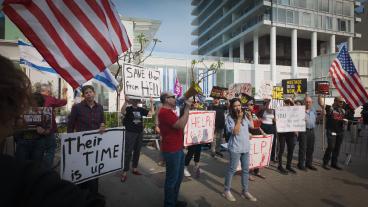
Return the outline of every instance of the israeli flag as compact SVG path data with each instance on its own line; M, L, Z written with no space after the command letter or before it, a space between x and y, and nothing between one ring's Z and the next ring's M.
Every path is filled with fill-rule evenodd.
M18 44L20 55L20 64L22 64L29 68L37 70L42 72L46 72L53 75L58 76L59 76L55 70L48 64L37 50L32 45L21 40L18 40ZM94 77L94 81L95 80L106 87L114 91L118 88L118 83L107 67L104 71L98 74Z

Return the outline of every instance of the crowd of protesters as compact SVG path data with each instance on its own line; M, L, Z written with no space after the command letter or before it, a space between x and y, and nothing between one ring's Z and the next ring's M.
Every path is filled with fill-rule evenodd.
M4 181L1 186L14 186L10 188L0 187L0 194L5 203L18 203L20 207L26 202L38 203L38 200L44 199L45 206L103 206L105 197L98 192L98 179L93 179L76 186L59 178L52 169L56 145L55 138L56 129L55 108L65 106L67 102L66 89L63 89L62 98L58 99L52 96L50 85L44 84L32 93L29 79L23 73L16 69L10 61L0 56L1 72L8 76L0 76L0 88L2 95L0 125L0 146L2 146L4 138L10 135L14 136L16 143L16 149L15 158L0 155L0 162L5 170L0 170L0 178ZM222 104L220 99L215 98L207 110L216 111L214 140L211 144L210 153L212 157L224 158L224 153L221 144L228 142L228 168L224 172L224 191L222 195L229 201L236 201L231 192L232 179L241 163L241 181L242 191L241 196L251 201L258 201L248 190L248 181L254 179L250 174L266 179L261 173L260 169L249 170L249 162L250 140L252 135L263 135L270 134L274 135L271 157L271 161L278 162L278 171L283 174L298 173L292 166L295 145L299 142L299 148L297 168L302 171L317 170L313 163L314 146L316 138L314 132L318 119L326 118L326 126L327 146L323 159L322 167L328 171L331 167L339 170L343 169L338 165L338 158L343 138L344 126L351 118L351 114L341 97L336 97L331 107L319 100L319 109L313 108L313 102L311 97L306 96L303 101L285 100L283 104L287 106L300 105L305 105L305 114L306 128L305 132L290 132L278 133L275 126L275 111L269 107L270 101L265 99L261 106L255 107L255 100L251 99L245 104L238 98L231 99ZM143 134L143 117L156 114L156 132L160 134L161 144L161 160L166 168L166 174L164 194L164 206L186 206L185 201L177 201L183 176L191 176L188 167L194 156L194 171L195 177L199 177L201 173L200 166L201 153L204 146L200 144L187 147L185 155L183 144L183 130L188 120L190 110L198 110L198 103L194 103L192 97L186 100L178 115L176 96L170 92L163 92L160 97L161 107L155 111L152 98L150 102L150 111L141 106L139 100L131 100L127 99L121 110L123 123L126 130L125 155L125 163L120 182L125 182L128 178L127 173L132 162L132 174L141 175L138 169L139 160ZM67 133L94 130L105 131L105 122L102 105L95 101L95 89L88 85L82 88L83 101L73 106L68 120ZM51 122L40 124L31 129L27 125L21 115L30 107L50 107L52 111L52 118ZM362 113L364 124L368 123L368 106L364 105ZM283 167L283 156L286 144L287 150L286 168ZM52 198L63 197L62 202L55 204ZM34 183L41 175L45 178L41 183ZM26 190L18 191L24 185L28 185ZM51 189L57 192L52 194ZM19 195L15 192L24 192ZM28 176L23 176L26 171Z

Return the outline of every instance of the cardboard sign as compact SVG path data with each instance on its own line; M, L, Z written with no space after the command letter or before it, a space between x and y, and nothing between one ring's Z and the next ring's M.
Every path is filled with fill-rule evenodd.
M275 109L283 106L284 104L283 87L279 86L274 86L272 92L272 98L270 103L269 106L270 109Z
M124 91L127 96L133 98L151 98L149 97L157 98L160 96L161 90L160 72L159 70L144 68L143 67L129 64L124 64L124 79L125 83L124 87Z
M315 81L315 94L317 95L321 94L322 95L329 95L330 91L329 90L329 85L330 87L329 81Z
M215 125L215 118L216 112L214 111L190 111L188 121L185 127L184 132L184 146L188 146L205 143L209 143L213 141L214 137Z
M125 132L123 128L111 128L113 129L108 129L101 135L97 130L64 134L61 135L61 160L60 175L62 179L70 181L77 184L114 172L123 168L124 158Z
M52 107L31 107L24 115L23 113L23 118L25 121L27 125L27 128L35 128L38 126L44 126L51 127L52 123Z
M262 98L263 99L270 99L272 98L273 90L273 85L272 81L264 81L264 82L260 88L259 88L258 92L258 96Z
M304 132L306 131L305 112L305 106L284 106L276 109L275 112L276 124L277 132Z
M212 90L211 91L210 97L222 99L227 99L227 96L228 88L219 87L217 86L213 86Z
M249 95L247 96L252 96L252 85L249 83L237 83L235 84L231 84L228 91L227 98L227 99L231 99L236 97L243 93Z
M249 163L249 169L258 168L269 166L271 151L272 151L273 135L265 135L267 136L259 135L254 135L256 136L251 136L250 142ZM237 172L241 170L241 165L239 161L239 164L237 168ZM223 148L228 148L228 144L222 144Z
M305 94L307 91L307 79L284 79L286 80L282 80L283 92L285 94Z

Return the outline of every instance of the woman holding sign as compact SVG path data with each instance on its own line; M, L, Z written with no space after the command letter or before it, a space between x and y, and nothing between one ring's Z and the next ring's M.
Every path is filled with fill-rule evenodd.
M241 181L242 187L242 191L241 196L251 201L257 201L257 199L248 192L249 165L249 153L250 149L249 132L249 128L253 128L253 120L250 114L243 111L240 100L237 98L235 98L230 101L229 115L226 118L226 127L227 131L231 133L230 138L228 144L228 149L230 157L230 160L225 179L225 190L222 195L229 201L236 201L230 190L233 176L236 171L239 161L241 162L242 174Z

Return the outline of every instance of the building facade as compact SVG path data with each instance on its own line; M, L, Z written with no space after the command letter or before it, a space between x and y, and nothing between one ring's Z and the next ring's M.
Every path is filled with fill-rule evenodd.
M220 0L192 0L193 9L192 14L194 18L191 24L196 27L191 34L195 36L192 45L198 46L191 54L227 57L234 62L244 62L253 64L256 77L264 75L263 69L265 64L270 72L270 78L276 85L280 80L280 66L292 67L290 77L299 78L302 74L302 68L309 68L311 60L319 55L332 53L336 53L336 45L342 42L348 42L349 50L353 50L353 39L362 35L355 32L355 25L356 19L354 9L360 2L349 0Z

